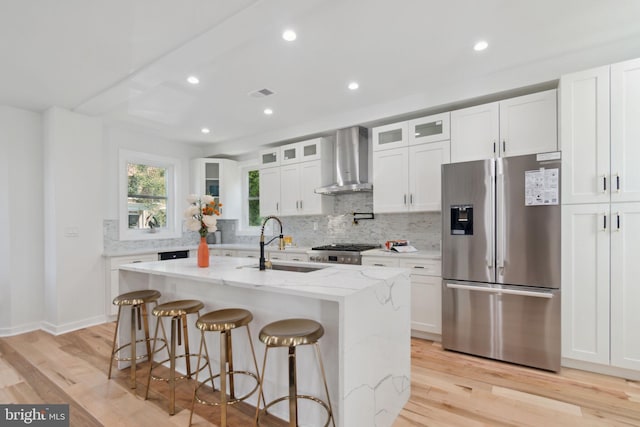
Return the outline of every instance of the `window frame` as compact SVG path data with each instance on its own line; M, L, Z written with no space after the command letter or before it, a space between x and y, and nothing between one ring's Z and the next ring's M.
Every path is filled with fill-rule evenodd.
M131 240L147 240L173 238L181 237L181 224L177 201L177 182L180 175L180 160L176 158L164 157L146 153L119 149L119 187L118 196L119 206L118 210L119 228L119 239L124 241ZM160 228L153 233L146 229L128 229L128 180L127 167L129 163L141 164L166 169L167 192L166 221L166 227Z
M247 235L249 236L260 235L261 226L249 226L249 182L248 173L252 170L259 170L260 168L259 163L255 161L251 161L246 163L239 165L239 169L241 178L242 203L241 204L241 217L238 222L238 229L236 233L238 235Z

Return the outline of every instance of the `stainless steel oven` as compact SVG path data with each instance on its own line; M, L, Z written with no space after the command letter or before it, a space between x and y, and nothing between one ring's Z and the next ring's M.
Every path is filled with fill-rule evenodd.
M332 244L321 246L313 247L309 254L309 260L313 262L333 263L342 264L361 265L362 257L360 252L380 247L380 245L374 244Z

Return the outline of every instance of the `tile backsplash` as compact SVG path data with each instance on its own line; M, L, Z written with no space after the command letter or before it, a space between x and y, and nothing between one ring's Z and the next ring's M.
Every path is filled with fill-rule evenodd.
M355 193L333 196L335 200L333 212L328 215L282 217L284 235L292 235L294 244L305 247L334 243L377 243L381 244L388 240L399 239L409 240L412 245L419 249L440 250L441 234L441 216L439 212L376 214L373 220L359 220L357 225L353 223L353 212L373 212L373 198L371 193ZM224 243L257 243L257 236L237 236L234 231L237 227L237 220L218 220L218 226L222 233Z
M308 247L333 243L376 243L381 244L388 240L405 239L418 249L429 250L440 250L441 238L441 216L439 212L376 214L374 220L359 220L357 225L353 221L353 212L369 213L373 211L373 193L354 193L335 196L333 212L329 215L297 216L281 217L285 235L291 235L296 246ZM112 253L187 246L196 246L199 239L196 232L186 231L181 238L138 241L118 241L118 220L104 220L104 248L106 253ZM222 243L235 243L258 244L258 236L236 235L237 220L218 220L218 228L222 233Z

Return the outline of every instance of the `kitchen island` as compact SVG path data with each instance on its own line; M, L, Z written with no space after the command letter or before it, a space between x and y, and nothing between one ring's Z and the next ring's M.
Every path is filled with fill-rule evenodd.
M259 271L253 259L212 256L210 268L197 268L195 259L185 259L131 264L120 266L120 292L151 288L162 292L161 302L177 299L198 299L206 303L203 312L228 307L246 308L253 313L254 319L250 326L259 363L266 347L257 339L258 332L266 323L287 318L302 317L314 319L325 327L325 335L319 340L337 425L344 427L391 426L410 396L410 285L409 270L403 269L340 265L310 264L324 268L305 273L273 270ZM298 393L314 395L325 400L317 363L312 346L301 346L298 351ZM287 364L286 349L271 350L265 378L265 396L268 401L287 394ZM252 367L249 347L243 333L234 338L234 366ZM324 425L324 413L319 407L302 404L299 425ZM200 334L193 320L189 322L192 352L196 352ZM217 337L206 337L214 367L219 350ZM271 412L286 419L287 403L276 405ZM239 381L237 387L250 389L252 384ZM247 401L255 405L256 395Z

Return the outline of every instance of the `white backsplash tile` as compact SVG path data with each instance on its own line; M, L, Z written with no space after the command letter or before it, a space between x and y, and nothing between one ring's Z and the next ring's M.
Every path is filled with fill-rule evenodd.
M374 220L359 220L357 225L353 223L353 212L373 212L373 200L372 193L354 193L327 197L335 197L334 209L330 215L298 216L281 217L285 235L291 235L296 246L306 247L334 243L374 243L381 244L388 240L405 239L418 249L431 250L440 250L441 234L441 216L439 212L376 214ZM181 238L175 239L163 239L148 241L118 241L118 220L104 220L104 242L105 252L123 252L121 251L191 246L196 246L199 240L198 233L186 231ZM218 229L222 232L222 243L237 243L258 244L258 237L236 235L237 220L218 220ZM318 230L313 230L316 223Z

